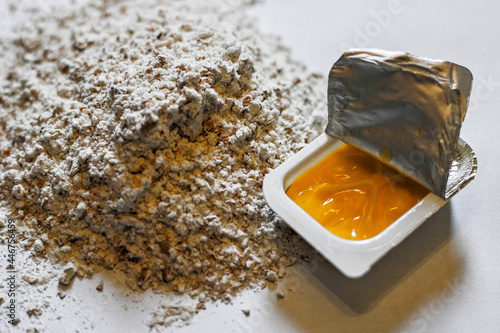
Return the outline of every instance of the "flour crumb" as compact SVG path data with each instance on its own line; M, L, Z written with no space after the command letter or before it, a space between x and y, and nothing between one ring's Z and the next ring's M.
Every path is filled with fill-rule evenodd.
M103 292L104 288L104 282L101 280L99 284L97 285L96 290L99 292Z
M69 286L76 275L78 271L77 267L72 263L68 263L64 268L59 279L59 281L60 285L65 286Z

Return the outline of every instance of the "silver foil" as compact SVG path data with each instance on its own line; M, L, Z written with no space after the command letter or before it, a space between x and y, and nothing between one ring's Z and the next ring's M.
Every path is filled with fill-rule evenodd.
M449 175L446 187L446 193L445 198L448 199L455 194L473 180L477 171L477 159L474 152L468 144L459 137L458 143L453 155L454 156L452 165L449 171Z
M456 193L464 179L457 176L456 170L461 170L461 163L475 158L470 147L468 148L472 155L464 159L466 143L459 145L459 133L466 111L472 86L472 74L467 68L448 62L417 57L406 53L377 50L351 50L344 53L331 69L328 84L328 123L325 132L367 152L412 178L439 196L445 199Z

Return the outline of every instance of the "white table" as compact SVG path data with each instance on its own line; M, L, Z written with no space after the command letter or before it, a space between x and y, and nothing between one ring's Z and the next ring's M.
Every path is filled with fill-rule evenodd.
M500 332L500 211L498 201L500 197L500 139L500 114L498 110L500 86L500 4L490 1L387 1L270 0L265 4L258 5L252 12L260 19L262 30L282 36L285 44L289 45L295 57L307 64L310 69L326 76L331 66L340 56L345 47L369 47L406 51L426 57L449 60L468 67L475 77L471 106L460 135L476 152L480 167L476 179L419 229L378 263L365 277L354 281L346 278L326 262L319 260L294 266L277 287L285 290L285 299L276 300L276 288L272 286L262 291L246 291L234 298L231 304L207 304L207 310L201 312L186 326L180 328L172 327L160 331L193 332L378 332L396 331L415 332ZM44 312L37 324L48 332L146 332L145 320L167 297L150 293L135 295L114 284L111 277L99 275L91 280L76 280L64 301L56 297L57 284L49 284L44 292L52 295L50 308L56 313ZM104 293L97 293L94 289L102 278L105 282ZM250 310L250 316L245 316L241 310ZM5 328L2 317L0 331Z

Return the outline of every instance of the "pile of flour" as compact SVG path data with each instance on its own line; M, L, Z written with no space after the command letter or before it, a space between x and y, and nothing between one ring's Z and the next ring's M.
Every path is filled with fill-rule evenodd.
M25 244L40 257L48 256L77 267L92 266L125 272L130 288L169 290L200 299L227 300L243 287L284 276L284 267L294 263L308 248L267 206L262 194L263 176L321 133L324 127L326 111L325 81L316 75L309 75L302 65L290 59L289 51L275 38L261 34L247 15L244 3L226 0L209 1L197 0L181 1L131 1L91 1L79 11L55 13L49 18L40 18L19 30L12 42L4 42L0 57L4 63L0 70L0 203L10 209L10 217L20 221Z

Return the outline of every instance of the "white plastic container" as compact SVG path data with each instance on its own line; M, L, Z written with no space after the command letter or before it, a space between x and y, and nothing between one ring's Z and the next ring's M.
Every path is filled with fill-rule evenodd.
M283 220L331 263L339 269L342 273L351 278L357 278L363 276L370 270L371 266L390 250L397 245L421 224L447 202L431 192L417 204L379 234L366 240L349 240L336 236L324 227L294 202L285 192L289 185L299 176L345 143L324 133L315 140L270 173L265 176L263 187L264 195L269 205ZM475 172L475 168L471 173Z

